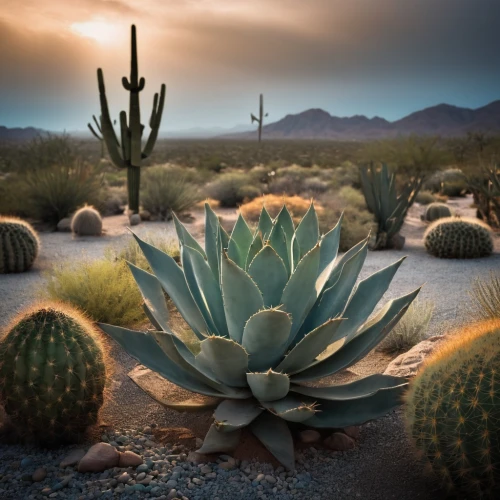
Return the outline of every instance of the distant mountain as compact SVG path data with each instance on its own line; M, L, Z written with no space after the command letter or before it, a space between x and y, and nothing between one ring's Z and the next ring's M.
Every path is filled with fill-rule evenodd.
M420 135L440 135L446 137L462 136L471 131L481 131L489 133L500 133L500 99L478 109L463 108L446 104L442 104L424 109L413 113L399 120L391 122L379 117L370 118L360 115L349 117L336 117L321 109L311 109L294 115L290 114L276 122L263 126L263 139L324 139L347 140L366 140L415 134ZM255 131L237 134L225 135L224 138L241 139L257 139L257 132Z
M49 133L44 130L32 127L20 128L9 128L4 126L0 126L0 141L24 141L33 139L40 135L46 135Z

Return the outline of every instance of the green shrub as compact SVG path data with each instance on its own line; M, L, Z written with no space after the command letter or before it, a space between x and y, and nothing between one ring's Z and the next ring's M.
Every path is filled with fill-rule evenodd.
M153 215L158 216L165 220L172 218L172 212L181 213L192 208L198 202L202 199L202 194L196 185L189 181L189 173L178 167L163 165L148 168L143 172L141 193L142 207Z
M434 195L428 190L424 190L426 191L420 191L417 195L415 199L416 202L422 205L427 205L436 201L436 199Z
M254 184L251 177L248 173L238 172L229 172L218 175L217 179L207 185L205 191L209 197L219 201L222 207L234 207L239 205L244 202L246 191L248 194L248 187Z
M438 193L445 196L463 196L468 188L468 184L466 176L460 169L455 168L451 168L446 170L437 172L424 182L424 188L431 191L433 193Z
M471 301L470 309L473 317L477 320L500 319L500 274L491 272L490 276L488 280L483 280L478 278L474 281L470 295Z
M427 337L427 331L434 309L433 303L429 301L419 301L417 298L410 306L407 311L390 333L384 339L379 346L379 350L391 353L403 352L407 351Z

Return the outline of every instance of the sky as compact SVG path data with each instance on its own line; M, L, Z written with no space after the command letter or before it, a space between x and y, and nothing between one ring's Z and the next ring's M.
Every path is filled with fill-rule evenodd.
M56 131L84 130L93 113L99 114L96 68L103 68L111 112L116 119L120 110L128 108L128 94L121 85L121 77L130 75L130 24L137 25L139 72L146 80L146 86L140 97L144 123L148 122L154 94L164 82L168 90L161 130L168 131L211 126L229 127L250 122L250 113L258 113L258 94L263 93L268 122L311 108L321 108L336 116L366 115L396 120L414 111L441 103L476 108L500 98L500 69L498 31L500 0L109 0L0 0L0 125L15 127L33 126Z

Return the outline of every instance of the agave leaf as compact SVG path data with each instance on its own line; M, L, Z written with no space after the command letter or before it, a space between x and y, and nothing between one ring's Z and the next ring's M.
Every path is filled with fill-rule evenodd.
M291 272L289 257L289 253L287 247L287 241L285 233L282 227L277 223L273 226L269 239L269 243L278 255L280 256L284 263L289 276Z
M305 403L302 396L289 395L279 400L273 401L261 401L261 404L269 411L273 414L287 421L294 422L303 422L310 419L316 412L314 402Z
M342 428L354 425L360 425L366 422L383 416L399 405L403 403L403 396L407 389L407 384L403 384L393 387L385 388L367 396L354 399L344 400L336 400L332 401L325 399L314 399L318 404L318 412L304 423L305 425L317 428Z
M269 309L259 311L251 317L245 325L242 340L242 345L249 355L249 368L253 371L263 371L273 367L278 363L285 352L292 324L289 315L285 312L273 309Z
M245 271L246 269L248 273L248 269L251 263L255 257L263 247L264 245L262 237L260 232L257 232L255 235L249 250L245 266Z
M389 184L391 176L389 176L388 168L386 164L382 164L381 170L381 174L377 176L379 180L380 184L380 202L382 217L387 220L389 217L391 212L389 206Z
M263 409L254 398L242 400L225 400L220 403L214 413L214 425L219 432L231 432L246 427L262 413Z
M223 296L224 307L227 323L229 335L236 342L241 343L244 329L246 322L251 316L264 307L263 297L260 291L249 275L224 255L221 262L221 284Z
M247 373L247 381L254 396L256 398L260 401L273 401L284 398L288 394L290 385L289 377L285 374L274 372L271 369L263 373Z
M276 224L281 226L282 230L285 235L285 239L291 240L295 232L295 228L292 217L290 213L285 204L284 203L276 219Z
M204 319L189 290L183 271L177 264L173 258L142 240L137 235L133 234L150 265L156 277L166 292L172 300L183 317L197 336L201 339L203 339L207 330L207 326Z
M158 345L153 337L149 334L102 323L97 323L100 328L122 346L125 351L132 357L148 368L154 371L171 382L190 391L210 396L220 397L224 397L224 394L203 383L197 378L170 359Z
M182 264L186 281L193 297L207 324L210 328L211 333L224 336L228 336L228 331L221 292L219 285L212 272L207 262L199 252L192 248L185 246L181 246L181 252Z
M252 432L278 461L289 470L293 471L295 467L293 438L286 422L283 420L267 412L262 414L249 425Z
M420 288L402 297L389 301L373 319L367 322L354 338L347 343L337 352L298 374L292 376L292 382L301 382L313 380L325 377L347 368L356 362L369 352L390 332L393 327L406 311L409 306L421 289Z
M220 283L220 267L219 263L221 251L219 239L220 224L217 216L207 203L205 203L205 250L207 258L207 261L217 282Z
M295 232L290 242L287 237L287 248L289 253L289 257L291 272L294 272L301 258L301 253L299 244Z
M228 246L228 257L236 263L239 267L243 269L246 263L248 253L253 240L253 236L246 222L240 213L231 235Z
M205 260L207 257L203 249L196 240L189 232L186 228L179 220L177 216L173 212L173 218L175 226L179 241L183 246L187 246L196 250L202 255Z
M400 386L408 383L407 379L402 377L398 377L380 374L374 374L347 384L338 385L326 387L316 387L300 386L292 384L289 391L312 397L315 399L322 399L332 401L345 401L369 396L380 390Z
M241 431L237 430L230 432L224 432L218 431L216 425L212 424L205 437L202 447L196 451L201 454L224 453L233 451L238 446L241 435Z
M288 280L288 275L283 261L270 245L265 245L259 252L252 261L248 269L248 273L258 287L262 294L265 307L279 306L282 294Z
M143 303L142 306L144 312L146 316L150 322L157 330L162 331L162 327L157 321L152 313L146 304L147 303Z
M323 273L327 267L329 267L335 260L337 256L340 239L340 235L343 218L343 211L335 227L322 237L320 244L320 257L319 274Z
M138 286L145 303L145 305L151 316L150 320L156 322L155 326L159 329L167 332L171 331L168 325L169 317L169 313L166 305L166 301L164 295L161 285L157 278L153 275L128 262L127 263Z
M317 245L320 236L319 229L319 225L316 211L312 202L308 210L300 222L295 233L300 249L301 254L301 258Z
M267 210L264 205L261 211L260 215L257 229L256 234L260 233L263 240L267 240L270 234L273 227L273 221Z
M332 343L340 339L336 334L341 324L344 320L342 319L332 319L307 334L288 354L280 364L276 367L276 371L281 371L289 374L293 374L304 369L320 354Z
M240 345L232 340L221 337L209 337L200 343L201 352L196 356L195 361L196 365L203 369L208 365L218 380L229 387L247 387L246 374L248 371L248 356L244 348Z
M360 170L360 176L362 189L365 199L369 211L373 213L377 213L377 204L372 188L373 182L370 169L369 171L367 167L361 167Z

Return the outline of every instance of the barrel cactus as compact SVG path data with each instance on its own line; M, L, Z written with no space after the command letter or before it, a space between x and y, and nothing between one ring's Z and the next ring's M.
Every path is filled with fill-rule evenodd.
M453 216L451 209L444 203L439 203L435 202L437 203L432 203L427 206L423 218L423 220L427 221L432 222L438 219L449 217Z
M493 241L490 227L482 221L473 218L447 217L449 218L438 219L429 226L424 234L424 243L427 250L430 254L440 258L456 258L460 259L471 258L477 258L487 256L491 254L493 250Z
M74 234L81 236L100 236L102 233L102 220L100 214L94 207L86 205L78 210L74 215L71 222L71 229Z
M40 243L37 235L31 224L14 217L6 217L0 216L0 274L24 272L31 267L38 254Z
M2 332L0 343L0 400L13 423L25 439L47 445L55 445L61 442L77 440L89 425L95 424L102 404L106 373L104 354L95 329L90 322L74 308L57 303L46 303L24 311Z
M214 421L199 452L206 453L231 451L236 446L242 429L247 426L275 457L290 470L294 468L293 438L286 422L300 422L310 427L337 428L359 424L383 415L399 404L407 379L378 374L344 385L310 387L309 383L334 374L351 366L373 349L392 329L418 294L419 289L389 302L368 320L376 305L387 290L403 258L354 285L367 255L368 237L337 258L341 221L324 236L320 236L317 214L312 204L296 228L286 207L273 219L263 207L256 230L252 231L240 214L230 237L221 226L217 216L206 204L205 248L201 247L182 224L174 217L181 248L181 268L171 257L134 235L155 274L150 274L132 265L131 270L144 298L144 308L155 329L144 333L100 323L101 328L142 364L186 390L222 399L214 414ZM200 341L197 349L191 350L171 328L163 291L167 293ZM162 400L164 405L179 409L175 403Z
M411 384L407 397L406 413L409 432L418 448L428 459L433 469L448 489L465 494L469 498L497 498L500 491L500 424L500 395L497 382L500 369L500 320L496 319L470 326L454 335L439 351L429 358L423 368Z

